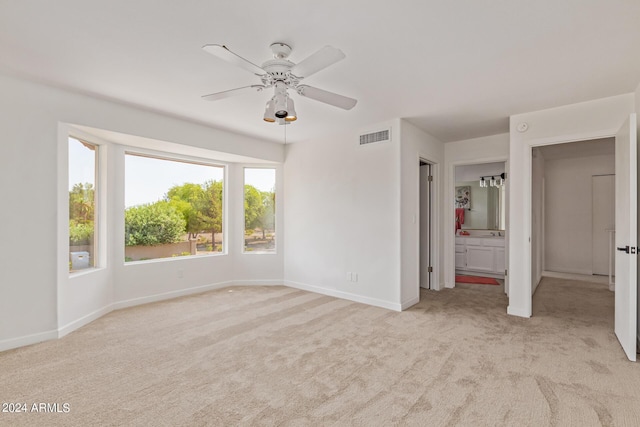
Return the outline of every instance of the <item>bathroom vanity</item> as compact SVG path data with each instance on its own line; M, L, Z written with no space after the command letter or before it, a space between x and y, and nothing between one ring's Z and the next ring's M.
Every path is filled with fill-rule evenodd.
M495 236L488 235L484 236L455 236L455 262L456 274L471 274L487 276L499 278L504 278L505 268L505 243L504 236Z

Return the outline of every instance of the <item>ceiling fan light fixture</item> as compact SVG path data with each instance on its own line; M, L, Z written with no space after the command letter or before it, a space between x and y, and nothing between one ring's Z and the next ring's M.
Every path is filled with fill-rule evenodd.
M287 105L287 96L280 93L278 93L275 97L275 117L278 118L284 118L288 116Z
M272 99L267 102L263 119L266 122L272 123L276 121L275 112L275 105L273 97Z
M287 116L285 117L285 121L290 122L297 120L297 114L295 110L293 98L292 100L290 97L287 97Z

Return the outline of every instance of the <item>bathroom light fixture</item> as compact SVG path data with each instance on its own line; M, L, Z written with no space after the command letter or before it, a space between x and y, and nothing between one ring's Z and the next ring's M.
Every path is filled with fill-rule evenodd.
M496 175L490 176L481 176L479 184L481 188L492 187L501 187L505 185L506 177L506 173L502 172L499 176L498 174L496 179Z

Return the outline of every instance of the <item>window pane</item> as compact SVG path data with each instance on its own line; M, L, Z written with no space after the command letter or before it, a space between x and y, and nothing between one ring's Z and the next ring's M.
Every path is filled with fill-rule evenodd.
M73 138L69 138L69 228L69 271L73 272L95 266L96 230L97 220L95 206L95 192L97 147Z
M272 253L276 251L275 210L276 193L275 195L276 175L275 169L259 168L244 168L244 210L245 220L244 251L255 253Z
M128 153L125 158L125 261L136 261L172 257L221 253L223 249L223 185L224 167L147 157Z

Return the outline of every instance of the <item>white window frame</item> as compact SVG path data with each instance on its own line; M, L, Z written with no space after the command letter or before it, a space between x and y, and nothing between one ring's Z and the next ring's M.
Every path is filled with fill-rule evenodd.
M123 150L123 196L126 194L126 156L128 155L144 157L162 160L194 164L198 165L216 167L222 168L223 172L222 223L222 232L224 237L222 244L222 251L217 253L176 257L156 258L147 260L129 261L122 261L125 267L144 264L163 262L171 262L189 259L228 256L229 252L229 231L229 223L228 219L229 215L229 190L229 164L225 162L194 156L185 155L168 152L128 146L122 146ZM123 219L122 224L124 225L124 209L122 212ZM123 237L125 232L124 227L121 232ZM122 249L124 254L125 249L124 245ZM124 199L122 205L124 208Z
M61 271L66 271L67 277L72 278L94 273L107 268L107 241L106 237L107 211L107 205L106 201L107 195L107 163L109 143L94 136L87 134L76 128L65 124L59 124L59 136L62 148L58 152L59 157L58 162L60 166L60 174L65 176L59 176L59 186L60 196L58 200L58 209L60 220L59 245L65 247L64 251L60 251ZM83 270L70 272L68 267L69 253L69 206L69 138L72 138L90 144L96 147L94 195L94 266Z
M241 194L242 206L240 220L242 224L241 240L241 252L243 255L258 256L262 255L265 256L278 254L279 239L278 234L278 217L279 213L278 204L279 193L278 188L279 171L276 165L268 165L260 164L256 165L246 164L241 166L242 176ZM244 199L245 195L244 190L246 182L245 181L246 176L244 171L247 169L270 169L274 171L275 178L274 189L276 198L274 219L274 223L276 238L274 249L268 252L264 252L246 251L245 244L245 216Z

